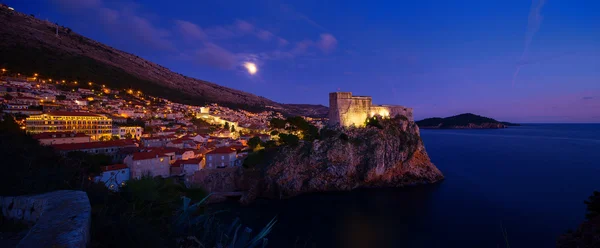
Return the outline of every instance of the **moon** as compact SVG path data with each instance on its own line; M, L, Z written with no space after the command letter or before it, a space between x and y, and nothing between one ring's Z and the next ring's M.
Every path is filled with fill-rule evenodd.
M258 70L256 64L255 64L251 62L245 62L243 66L247 69L248 73L252 75L256 74L256 73Z

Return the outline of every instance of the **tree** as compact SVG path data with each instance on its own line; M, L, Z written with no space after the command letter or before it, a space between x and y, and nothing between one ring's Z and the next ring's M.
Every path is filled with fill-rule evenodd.
M254 149L261 144L262 141L261 141L260 137L256 136L255 136L250 139L249 138L248 145L248 146L252 148L253 149Z
M13 96L7 93L4 95L4 99L9 100L13 100Z
M286 120L281 119L277 118L272 118L269 123L270 127L273 128L280 129L284 129L286 125Z
M230 127L228 122L225 122L224 126L224 130L225 129L229 130Z
M294 117L288 117L286 121L291 125L295 127L297 127L295 128L302 131L306 131L308 130L310 125L305 119L300 116L296 116Z
M235 132L236 128L235 130L235 125L231 125L231 129L230 130L231 132Z
M133 139L134 137L132 133L126 133L125 138L128 139Z
M118 140L121 138L119 136L115 135L111 137L111 140L115 141L113 140Z
M600 192L595 190L591 196L589 196L588 200L584 201L587 210L586 217L589 221L600 215Z
M111 140L112 137L108 136L100 136L98 140L101 141L107 141Z
M287 134L281 133L279 134L280 142L284 145L293 146L297 146L299 143L299 137L295 135L291 134Z
M274 130L270 132L270 135L275 136L279 134L280 133L276 130Z
M277 145L276 141L272 140L268 140L270 141L265 142L264 146L266 147L264 148L272 148L277 146Z

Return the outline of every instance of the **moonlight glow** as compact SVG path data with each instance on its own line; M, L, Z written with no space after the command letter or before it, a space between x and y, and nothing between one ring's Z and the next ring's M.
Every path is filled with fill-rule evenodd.
M254 75L258 70L255 64L251 62L248 62L244 63L244 66L251 75Z

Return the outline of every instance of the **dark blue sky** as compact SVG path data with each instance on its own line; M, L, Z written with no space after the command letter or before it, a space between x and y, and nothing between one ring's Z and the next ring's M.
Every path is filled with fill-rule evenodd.
M125 51L130 52L167 67L176 72L256 94L284 103L311 103L328 105L328 91L351 91L358 95L372 95L375 103L413 106L416 119L471 112L504 120L522 122L600 122L600 0L494 0L342 1L181 1L78 0L24 1L13 0L6 3L20 11L70 27L76 32ZM250 75L241 65L247 61L258 64L258 74Z

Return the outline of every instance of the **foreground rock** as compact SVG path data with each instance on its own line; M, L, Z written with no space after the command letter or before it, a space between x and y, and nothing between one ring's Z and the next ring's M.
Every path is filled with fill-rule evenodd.
M381 128L375 127L329 130L327 137L292 148L285 148L267 169L264 178L265 186L261 195L275 198L288 197L310 192L337 191L346 191L362 187L396 187L437 182L444 178L441 172L431 163L419 134L419 129L415 123L399 119L381 120Z
M2 214L5 218L32 224L31 228L22 240L18 243L17 247L87 247L90 239L91 211L91 207L86 193L81 191L74 191L62 190L39 195L11 197L13 196L2 196L0 199Z

